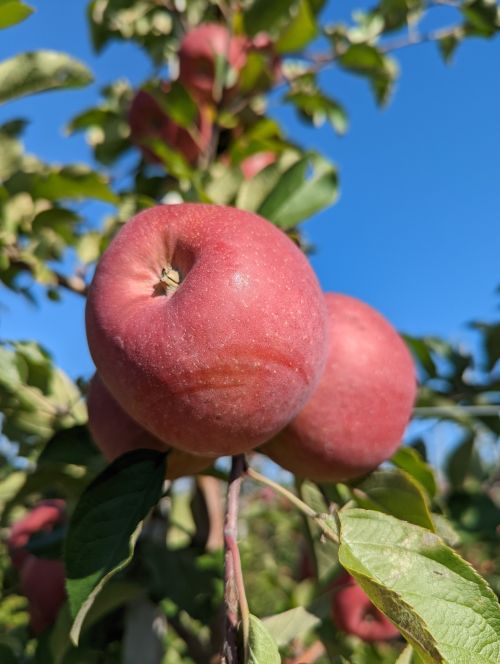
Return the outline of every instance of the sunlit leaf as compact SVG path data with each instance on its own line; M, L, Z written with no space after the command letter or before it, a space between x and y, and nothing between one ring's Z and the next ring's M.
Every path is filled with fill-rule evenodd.
M494 664L500 660L500 608L496 596L474 569L462 559L436 535L424 529L379 512L356 509L343 509L339 514L341 529L340 562L356 579L376 606L393 621L425 662L431 663L443 661L461 663Z
M254 616L250 614L249 656L248 657L248 664L281 664L281 659L277 645L268 630L260 620Z
M0 0L0 29L6 28L21 22L31 15L35 9L20 0Z
M82 63L67 55L59 52L44 50L46 51L26 52L0 62L0 103L16 98L49 90L80 87L88 85L93 79L88 69Z

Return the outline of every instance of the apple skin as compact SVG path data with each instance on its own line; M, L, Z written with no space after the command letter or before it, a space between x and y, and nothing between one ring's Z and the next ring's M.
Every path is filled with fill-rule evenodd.
M163 141L168 147L181 153L189 164L195 165L202 153L206 151L212 138L212 127L211 114L206 107L200 106L196 127L198 134L197 142L187 129L175 123L162 108L153 95L144 90L140 90L134 97L130 106L128 115L131 142L139 147L145 159L152 163L160 163L160 159L155 154L146 144L148 140L155 139ZM169 89L169 85L165 83L162 88L166 94Z
M246 181L250 180L266 167L271 164L275 163L277 158L275 153L268 151L261 151L253 154L245 158L240 164L240 168Z
M12 526L7 543L10 556L14 565L20 574L20 585L22 594L28 599L31 628L36 635L40 634L55 621L59 610L65 599L65 574L63 561L40 558L29 552L26 548L31 535L42 531L50 532L66 521L65 506L64 500L54 499L41 501L29 512Z
M178 449L203 456L218 456L245 452L270 439L300 411L318 381L325 362L327 324L324 300L315 276L304 255L286 235L260 216L230 207L190 203L152 207L130 220L112 241L97 266L87 302L86 315L88 344L98 371L110 392L131 417L159 438ZM164 294L159 282L162 270L173 267L184 277L176 292Z
M141 448L162 451L169 449L168 445L157 438L138 424L127 414L113 397L100 378L96 373L90 382L87 395L87 402L89 421L89 428L94 441L106 459L111 462L116 458L127 452ZM166 479L174 480L180 477L194 474L211 466L215 459L193 455L173 449L169 454L167 466Z
M232 69L239 74L244 67L247 61L248 42L246 37L231 35L224 25L217 23L204 23L188 31L182 39L179 49L179 80L198 100L208 103L214 102L215 65L216 58L220 56L225 58ZM236 85L226 91L227 94L235 91Z
M56 621L59 610L66 599L65 586L65 572L63 563L59 560L44 559L30 556L25 562L20 572L21 588L22 594L28 599L31 630L37 635L41 633Z
M9 553L13 564L19 572L28 558L33 557L31 553L26 550L26 546L31 536L35 533L43 531L50 532L65 521L65 504L63 500L59 499L47 499L40 502L22 518L12 525L7 542Z
M369 305L346 295L327 293L325 297L330 322L329 347L325 369L318 386L303 410L276 438L260 450L284 468L299 476L318 481L343 481L368 473L391 456L398 446L411 415L416 393L416 374L412 357L398 333L384 317Z
M333 591L331 605L331 613L334 624L342 631L348 634L354 635L367 642L390 640L398 637L400 633L393 623L380 611L376 608L363 590L347 572L343 572L336 580L332 587Z

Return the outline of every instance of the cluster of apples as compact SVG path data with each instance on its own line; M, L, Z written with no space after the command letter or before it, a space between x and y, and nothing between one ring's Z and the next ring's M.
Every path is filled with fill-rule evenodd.
M54 622L59 610L65 599L65 575L64 566L61 560L38 557L28 550L28 544L31 537L38 533L50 533L65 524L66 517L64 500L56 499L41 501L22 518L12 526L7 543L11 560L19 575L21 592L28 600L31 630L37 635L41 633Z
M198 472L219 457L259 450L296 475L319 481L342 481L367 473L389 457L398 446L411 413L416 391L415 369L410 354L396 331L381 315L366 304L345 295L322 293L315 275L302 251L281 231L260 216L230 207L192 203L161 205L138 214L121 229L100 260L90 289L86 313L88 343L98 372L89 389L89 424L96 443L109 460L135 448L170 449L168 478Z
M140 90L132 100L128 116L131 141L140 148L144 158L150 162L159 161L147 143L155 138L183 156L189 164L194 165L209 148L213 135L214 104L228 104L241 92L239 85L240 75L252 54L257 54L265 60L268 65L264 70L271 72L268 84L280 76L280 60L273 50L272 41L262 33L253 38L231 34L225 25L218 23L204 23L190 30L183 36L178 53L179 67L178 80L197 104L198 112L192 129L180 125L171 118L161 103L163 95L167 95L171 89L171 82L163 81L157 97L146 90ZM217 63L222 60L228 63L225 84L222 90L217 89L218 82L216 75ZM249 172L254 173L254 165L250 162L241 166L246 178Z

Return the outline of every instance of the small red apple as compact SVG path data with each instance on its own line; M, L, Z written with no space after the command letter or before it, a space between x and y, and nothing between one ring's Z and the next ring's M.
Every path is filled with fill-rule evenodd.
M24 563L31 555L25 548L32 534L39 532L51 532L65 521L65 504L63 500L57 499L47 499L40 502L22 518L12 525L7 542L9 553L13 564L19 571Z
M316 278L304 255L284 233L258 215L229 207L188 203L153 207L137 215L121 229L99 261L90 290L86 313L88 341L97 369L110 392L131 417L156 436L180 450L204 456L218 456L248 451L272 437L298 413L317 383L324 364L326 349L326 314L324 301Z
M332 587L333 592L331 606L332 619L337 628L348 634L352 634L367 642L388 640L398 637L400 633L393 623L379 610L375 607L364 591L348 573L343 572L336 580Z
M55 622L59 611L66 598L65 587L65 572L63 563L59 560L44 559L29 555L22 568L20 574L22 594L28 599L29 606L30 624L34 633L38 635Z
M329 347L326 366L318 386L303 410L278 436L260 450L279 464L296 475L318 481L341 481L365 474L390 457L399 445L406 426L410 418L416 394L415 368L410 353L398 333L382 315L366 304L349 296L329 293L325 296L330 322Z
M217 23L204 23L188 31L182 39L179 50L179 80L198 99L207 103L214 101L214 89L217 58L223 58L237 76L246 64L248 43L246 37L231 35L225 25ZM236 84L230 86L228 91L236 89Z
M266 167L271 164L275 163L277 158L276 154L270 151L261 151L253 154L245 158L240 164L240 168L246 180L250 180Z
M131 141L139 147L145 159L150 162L156 162L160 161L151 148L147 146L147 141L153 139L162 140L168 147L181 153L188 163L195 164L203 152L207 151L212 135L212 124L210 111L205 106L200 106L198 118L191 134L188 129L177 124L170 118L154 96L145 90L140 90L133 99L128 113ZM163 93L167 93L170 87L166 82L163 86Z
M113 397L100 378L96 373L90 382L87 397L87 402L89 421L89 428L94 441L108 461L112 461L119 456L130 451L142 448L163 451L168 450L168 445L160 440L133 420L121 407ZM192 455L178 450L172 450L169 455L166 475L166 479L174 479L184 476L194 474L208 467L213 463L214 459Z
M65 600L65 574L63 562L59 560L43 559L29 552L26 547L31 536L36 533L43 532L51 532L65 521L65 505L63 500L54 499L42 501L12 526L8 540L8 548L13 564L19 571L21 591L27 598L29 604L30 624L34 633L38 635L54 622L61 606Z

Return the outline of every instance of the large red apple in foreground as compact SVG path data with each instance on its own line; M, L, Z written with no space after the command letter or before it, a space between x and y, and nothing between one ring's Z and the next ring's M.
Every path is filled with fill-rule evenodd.
M155 97L145 90L140 90L135 96L131 104L128 117L130 126L131 141L139 147L145 159L151 162L160 162L153 150L147 144L149 140L155 139L164 142L166 146L181 153L189 164L195 164L203 152L208 148L212 135L212 123L210 113L206 107L200 106L196 125L191 132L186 128L175 123L167 114ZM164 93L168 93L169 85L164 84Z
M399 444L411 415L416 392L415 368L410 354L397 332L383 316L366 304L349 296L329 293L325 296L330 320L329 349L325 370L318 386L305 407L283 432L261 450L282 466L297 475L319 481L341 481L367 473L391 456Z
M89 428L94 441L108 461L112 461L119 456L127 452L142 448L163 451L168 450L168 445L157 438L138 424L124 411L111 394L96 373L90 383L87 398L87 402L89 421ZM192 455L175 449L169 453L166 476L167 479L175 479L182 476L194 474L209 467L215 459Z
M390 620L380 611L376 608L362 589L348 573L343 572L334 583L331 607L332 619L337 627L348 634L355 635L367 642L387 640L398 637L400 633Z
M181 450L201 455L216 456L245 452L271 438L299 412L319 380L326 355L326 308L318 283L304 255L284 233L257 215L232 208L202 204L161 205L142 212L126 224L112 242L98 264L87 302L87 332L90 349L99 373L111 393L130 416L162 440Z
M209 102L214 101L214 89L217 58L224 58L237 75L242 70L246 63L248 46L246 37L231 35L225 25L215 23L204 23L187 32L181 42L179 50L179 79L185 87L191 91L200 101Z
M12 526L8 540L8 548L13 564L19 570L21 591L28 599L31 629L38 635L54 622L61 606L65 600L65 573L62 561L39 558L27 550L28 541L33 534L41 532L51 532L59 526L63 524L66 518L64 501L56 499L42 501Z

